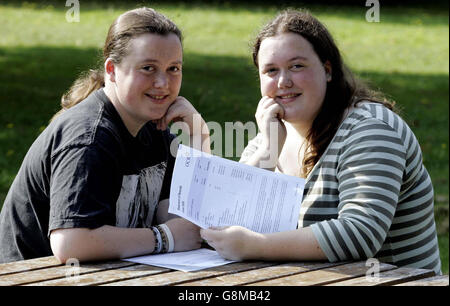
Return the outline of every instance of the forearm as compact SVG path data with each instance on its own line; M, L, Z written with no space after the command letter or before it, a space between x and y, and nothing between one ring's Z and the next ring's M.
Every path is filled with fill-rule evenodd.
M291 260L295 261L310 260L327 260L327 258L320 247L310 227L308 227L295 230L268 234L258 234L257 238L249 240L249 254L245 257L258 260Z
M275 170L278 159L278 154L271 154L269 150L267 149L262 148L258 148L247 160L240 160L241 163L252 166L264 169L271 171Z
M151 253L154 249L155 241L151 228L121 228L106 225L96 229L79 228L75 229L62 229L56 230L51 233L51 244L53 252L58 259L63 262L70 258L75 258L81 261L101 260L123 258Z
M210 143L210 135L208 134L202 134L200 135L191 135L190 137L190 141L191 147L195 149L206 153L211 154Z
M201 116L196 116L198 117L193 117L197 120L195 121L194 122L194 126L195 125L191 132L190 137L190 141L191 147L198 150L209 154L211 153L210 144L210 136L209 129L206 123Z
M156 213L156 220L158 224L166 223L167 221L175 218L179 218L179 216L172 214L168 212L169 204L169 199L164 199L159 202L158 207Z

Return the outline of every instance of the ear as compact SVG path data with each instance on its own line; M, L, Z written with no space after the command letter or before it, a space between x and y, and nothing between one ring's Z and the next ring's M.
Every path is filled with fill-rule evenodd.
M114 82L115 82L115 65L111 58L108 58L105 62L104 66L105 72L109 81Z
M332 68L331 64L328 60L324 63L324 67L326 75L327 82L330 82L332 79Z

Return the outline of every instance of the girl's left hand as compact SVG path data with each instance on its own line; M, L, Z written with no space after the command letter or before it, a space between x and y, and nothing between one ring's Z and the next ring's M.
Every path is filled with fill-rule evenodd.
M226 227L212 227L208 229L200 229L200 236L223 257L230 260L242 260L254 258L258 251L255 247L263 236L263 235L252 231L241 226L230 226Z
M189 127L190 135L193 135L195 131L194 129L203 128L204 122L201 116L198 112L188 100L182 96L178 96L175 100L169 107L165 115L160 119L155 121L159 130L166 130L170 122L174 122L181 121L186 123ZM200 119L199 123L195 122Z

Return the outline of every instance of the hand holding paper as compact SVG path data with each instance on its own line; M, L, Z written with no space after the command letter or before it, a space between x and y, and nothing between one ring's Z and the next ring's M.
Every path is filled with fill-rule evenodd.
M218 251L221 256L229 260L239 260L237 261L248 259L254 251L255 241L264 239L264 235L250 230L241 226L230 226L228 227L213 227L209 229L201 229L200 232L203 239L211 246Z

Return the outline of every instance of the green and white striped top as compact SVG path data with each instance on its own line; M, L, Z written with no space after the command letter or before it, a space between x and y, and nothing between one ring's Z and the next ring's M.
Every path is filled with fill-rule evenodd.
M431 269L440 275L441 267L434 215L434 195L431 179L422 162L422 154L418 141L406 123L396 114L380 104L366 102L360 104L352 110L341 124L336 134L320 159L307 177L299 218L298 227L310 226L323 251L331 262L364 259L374 257L381 261L400 266ZM256 151L258 144L257 137L251 140L243 153L245 159Z

